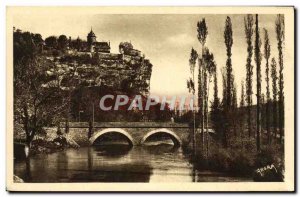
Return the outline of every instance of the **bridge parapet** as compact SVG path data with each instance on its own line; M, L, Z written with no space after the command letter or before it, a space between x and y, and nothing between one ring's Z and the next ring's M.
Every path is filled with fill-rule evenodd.
M94 128L189 128L188 124L184 123L164 122L94 122ZM87 128L89 127L89 123L87 122L69 122L69 128ZM60 125L61 127L65 127L66 125L66 123L65 122L61 122Z
M93 144L96 139L107 133L118 133L124 135L130 141L132 145L140 145L144 143L148 137L152 135L156 135L159 133L163 133L170 136L174 143L174 144L181 145L185 142L189 141L189 135L191 131L187 124L178 123L170 122L94 122L92 129L89 122L69 122L68 127L68 133L78 144L83 145L89 145ZM59 127L63 128L66 127L66 122L62 122Z

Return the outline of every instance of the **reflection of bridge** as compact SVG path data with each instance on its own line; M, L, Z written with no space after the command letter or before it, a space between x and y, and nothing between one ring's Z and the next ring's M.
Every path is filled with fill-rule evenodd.
M162 135L170 137L174 144L179 146L189 141L189 135L191 131L187 124L174 123L168 122L95 122L92 128L89 123L85 122L70 122L68 132L73 139L80 144L86 144L92 145L98 139L108 134L118 134L124 136L131 145L141 145L148 139L153 136ZM61 124L61 128L65 127L65 124Z

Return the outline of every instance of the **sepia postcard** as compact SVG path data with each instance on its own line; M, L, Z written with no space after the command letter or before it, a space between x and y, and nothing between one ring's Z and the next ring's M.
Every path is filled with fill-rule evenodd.
M201 192L247 192L251 191L270 192L293 192L295 188L295 102L294 7L13 7L7 7L7 124L6 139L7 153L6 158L7 168L6 187L8 191L44 191L153 192Z

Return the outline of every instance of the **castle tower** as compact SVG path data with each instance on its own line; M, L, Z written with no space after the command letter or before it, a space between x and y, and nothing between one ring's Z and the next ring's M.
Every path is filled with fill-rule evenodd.
M94 44L92 43L96 42L96 36L92 29L92 27L90 33L88 33L87 40L88 44Z
M90 33L88 33L87 38L88 48L89 46L90 51L94 50L93 49L93 45L96 41L96 36L94 32L92 31L92 27Z

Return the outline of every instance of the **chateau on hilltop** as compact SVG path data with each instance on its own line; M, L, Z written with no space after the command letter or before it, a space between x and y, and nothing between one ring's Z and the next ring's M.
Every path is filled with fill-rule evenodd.
M87 36L87 42L83 41L78 37L75 41L70 38L69 39L69 50L76 50L79 52L101 53L110 53L110 42L101 41L103 42L101 42L97 41L97 37L93 31L91 28L91 30ZM132 44L127 42L121 42L119 46L119 52L122 54L133 56L141 56L141 51L138 50L133 48Z
M75 40L71 40L71 38L69 38L69 49L74 49L81 52L97 52L106 53L110 53L110 42L98 42L96 38L97 38L95 34L91 29L87 36L87 40L86 42L81 40L79 37Z
M76 77L80 86L99 86L103 85L114 89L115 90L127 91L139 93L145 95L149 95L151 72L152 74L152 65L149 60L145 58L146 57L140 53L142 52L134 48L130 42L121 42L119 45L119 53L110 53L110 42L98 42L95 33L91 30L87 36L87 41L83 41L79 37L75 40L72 40L69 36L68 45L64 54L58 57L55 57L57 64L61 69L74 69ZM69 85L63 77L59 84L66 89Z

